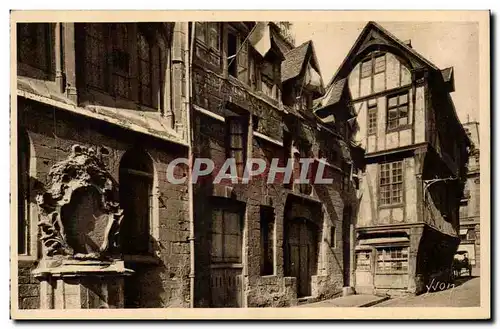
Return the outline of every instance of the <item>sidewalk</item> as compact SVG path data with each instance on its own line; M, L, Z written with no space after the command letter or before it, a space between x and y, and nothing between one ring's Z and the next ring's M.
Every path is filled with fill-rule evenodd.
M318 302L310 303L299 305L296 307L368 307L380 303L389 299L390 297L386 296L362 295L349 295L351 296L340 297L328 300Z

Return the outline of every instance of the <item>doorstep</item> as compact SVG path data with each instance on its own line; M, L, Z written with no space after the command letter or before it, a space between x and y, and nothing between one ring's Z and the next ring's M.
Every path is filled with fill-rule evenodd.
M350 295L348 296L335 298L327 300L316 302L310 302L299 305L295 307L369 307L387 300L391 298L388 296L364 295Z

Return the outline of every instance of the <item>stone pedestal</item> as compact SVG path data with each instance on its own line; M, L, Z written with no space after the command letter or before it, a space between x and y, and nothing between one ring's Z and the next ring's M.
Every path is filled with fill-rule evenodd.
M122 260L118 240L123 213L118 201L117 184L102 161L100 155L102 151L96 150L75 144L69 157L53 165L48 175L49 180L45 190L36 197L39 211L40 240L43 254L40 264L32 273L40 282L40 309L124 308L123 295L124 277L134 272L126 269Z
M58 266L52 262L43 262L33 273L40 282L40 309L85 309L108 308L124 308L123 291L123 284L125 276L132 274L132 271L125 268L123 261L114 261L110 262L96 261L80 261L69 260L61 262Z

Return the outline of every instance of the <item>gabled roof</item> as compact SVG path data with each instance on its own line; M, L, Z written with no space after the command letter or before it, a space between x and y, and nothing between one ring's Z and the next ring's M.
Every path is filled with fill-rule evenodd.
M281 67L282 82L285 82L296 77L301 73L303 66L305 60L308 52L311 41L307 41L299 46L285 53L285 60L282 62Z
M355 42L342 63L328 84L327 88L335 81L341 78L339 75L345 68L349 63L352 57L355 56L358 51L372 31L376 31L382 36L388 39L388 41L393 43L393 44L401 49L409 55L413 57L424 65L434 70L440 70L435 65L412 48L411 45L406 43L395 36L376 22L369 21L362 31Z
M281 79L283 83L303 76L308 68L308 63L312 69L316 71L319 76L320 84L318 91L321 96L324 92L324 85L319 66L319 63L315 53L313 42L310 40L291 50L285 54L285 59L281 65Z
M391 43L420 63L419 65L426 66L435 71L439 71L438 67L414 50L409 41L403 41L399 39L377 23L370 21L364 28L353 45L342 63L326 87L327 91L316 109L327 107L337 103L342 95L348 74L347 70L350 66L352 60L362 48L365 44L377 43L376 39L384 39L386 42ZM448 68L441 71L445 83L453 82L453 68ZM375 31L379 36L373 36L372 31Z
M340 101L341 98L346 84L347 78L344 78L339 80L334 83L333 84L329 90L326 97L325 96L326 101L323 107L329 106L335 104Z

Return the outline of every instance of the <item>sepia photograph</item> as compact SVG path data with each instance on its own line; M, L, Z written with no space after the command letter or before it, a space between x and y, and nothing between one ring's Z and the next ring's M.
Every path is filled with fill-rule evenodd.
M11 11L11 317L15 319L125 318L244 319L415 318L490 319L490 103L489 12L394 12L161 12L61 12Z

